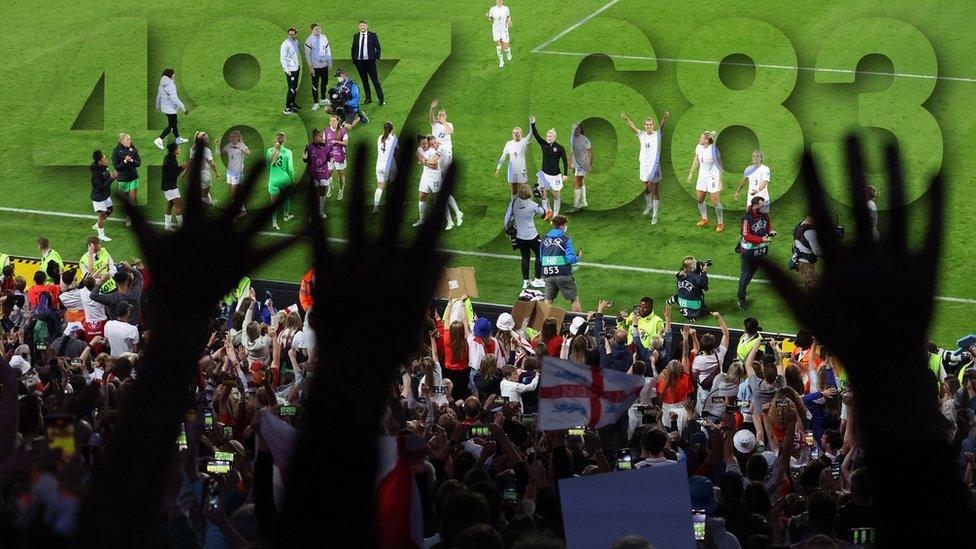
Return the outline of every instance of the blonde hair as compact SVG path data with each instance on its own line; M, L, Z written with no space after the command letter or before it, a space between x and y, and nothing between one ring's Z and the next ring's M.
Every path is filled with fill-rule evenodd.
M513 128L513 132L517 130L519 133L524 135L524 132L522 128L517 126Z
M682 279L686 277L689 272L693 270L696 265L696 258L693 256L685 256L682 261L682 266L678 273L678 277Z
M521 184L518 188L516 193L517 197L524 200L528 200L532 197L532 193L531 189L528 184Z
M119 134L119 142L126 138L131 138L130 134L123 132Z
M717 132L713 130L709 130L711 131L707 131L703 132L703 135L707 136L710 142L710 143L714 144L717 138Z

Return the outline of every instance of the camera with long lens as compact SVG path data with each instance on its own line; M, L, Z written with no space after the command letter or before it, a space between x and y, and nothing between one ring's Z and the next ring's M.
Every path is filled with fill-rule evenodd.
M331 88L328 90L328 94L331 110L341 118L343 117L347 102L351 99L351 95L348 89L343 87L338 88Z
M701 273L706 267L711 267L713 263L711 259L707 259L705 260L700 260L696 262L695 272Z

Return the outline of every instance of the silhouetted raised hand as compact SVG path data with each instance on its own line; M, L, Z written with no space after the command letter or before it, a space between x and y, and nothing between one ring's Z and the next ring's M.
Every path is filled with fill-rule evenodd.
M924 531L929 543L940 546L972 538L973 522L967 514L965 493L955 468L937 404L937 384L926 367L923 345L931 319L943 228L944 185L940 175L933 179L926 209L929 221L922 247L916 251L908 248L906 235L905 186L900 157L893 146L886 149L886 167L891 203L889 231L876 242L872 237L865 188L864 161L857 138L850 137L846 149L855 225L852 242L840 242L827 207L823 188L809 153L803 156L803 180L822 253L820 286L805 294L784 270L768 262L762 264L774 287L802 324L810 328L843 363L855 392L858 430L867 453L874 501L883 520L879 540L884 544L894 544L900 539L912 539Z
M131 546L143 543L158 531L167 475L176 456L176 437L185 413L193 404L187 401L197 370L197 361L209 337L209 320L219 299L234 287L243 276L293 243L295 239L284 239L262 249L255 245L256 232L271 218L271 206L252 213L242 227L233 225L233 218L264 173L263 166L253 169L226 212L205 217L201 200L200 167L204 151L196 150L191 164L183 227L173 233L160 233L150 225L141 211L121 196L146 262L153 273L154 314L151 320L152 336L137 369L137 382L127 390L125 402L132 404L121 409L116 429L95 471L90 491L84 500L78 517L76 541L82 546L99 547ZM104 512L110 508L121 527L104 527Z
M359 548L377 544L375 516L376 444L389 386L395 378L399 364L414 350L424 315L448 256L437 249L444 221L445 203L453 188L456 163L447 174L435 202L412 244L399 242L407 188L412 188L413 144L401 142L400 171L389 193L379 238L368 238L364 227L365 189L370 171L365 168L366 151L361 147L351 155L355 163L349 188L348 245L339 252L328 243L325 230L318 219L311 221L309 230L314 246L316 276L311 323L318 337L319 359L304 425L291 468L279 545L292 546L306 544L309 532L349 532ZM340 501L328 495L341 493Z

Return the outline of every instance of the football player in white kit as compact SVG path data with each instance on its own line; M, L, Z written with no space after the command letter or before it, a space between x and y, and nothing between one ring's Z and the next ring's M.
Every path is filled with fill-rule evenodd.
M242 136L239 130L232 130L228 136L229 141L224 147L222 151L227 154L226 174L226 181L229 186L231 202L236 194L239 184L242 182L244 173L244 163L245 157L250 155L251 151L243 141ZM247 211L243 205L237 217L245 215Z
M453 152L453 143L452 138L454 131L454 125L447 120L447 112L443 108L435 112L439 102L436 97L432 102L429 112L432 134L436 139L440 148L442 176L446 173L452 162ZM457 226L461 226L463 221L463 214L452 194L447 200L448 208L447 214L448 222L447 230L452 229L455 224L451 219L450 212L454 212Z
M716 212L717 222L716 232L722 232L724 228L724 209L720 201L720 193L722 189L722 171L721 156L715 144L717 132L703 132L696 147L695 154L687 180L691 184L696 167L698 171L698 177L696 187L696 198L701 219L695 226L704 227L708 225L707 207L704 202L706 193L710 195L711 202Z
M422 141L418 152L419 160L423 168L418 190L419 194L419 218L412 227L420 227L424 221L428 196L438 193L441 187L442 175L440 164L441 157L438 151L438 143L435 136L427 136L426 142ZM446 212L449 221L450 223L450 213Z
M528 140L523 138L523 130L519 127L515 127L512 131L512 139L507 142L499 159L494 176L498 177L506 156L508 157L508 170L507 180L510 185L512 195L517 194L518 187L522 184L528 183L527 168L525 157Z
M655 121L649 117L644 120L644 130L639 130L630 118L624 113L620 113L623 119L639 140L640 145L639 160L639 178L644 187L644 197L646 205L642 215L652 214L652 225L658 222L660 199L659 185L662 178L660 166L661 133L666 122L669 117L669 112L665 112L662 117L659 126L655 128Z
M748 182L748 194L746 204L746 210L751 204L752 198L756 196L764 197L764 205L760 211L768 213L770 209L770 200L768 186L770 179L770 168L764 164L764 158L761 150L756 149L752 154L752 158L753 164L744 170L743 177L733 197L737 201L742 189Z
M503 0L496 0L496 5L491 7L486 14L486 18L491 22L492 28L492 38L496 45L496 52L499 62L499 68L504 67L504 55L508 60L512 60L509 32L512 22L509 8L505 6Z
M372 212L376 214L379 210L380 201L387 182L396 178L396 167L395 156L398 145L398 138L393 132L393 123L388 121L383 124L384 133L377 138L376 181L377 179L377 187L374 193L373 208Z

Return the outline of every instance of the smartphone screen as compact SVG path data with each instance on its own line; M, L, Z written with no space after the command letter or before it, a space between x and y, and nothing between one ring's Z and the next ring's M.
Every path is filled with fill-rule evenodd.
M536 422L536 414L519 414L518 417L519 421L524 425L528 427L534 426Z
M581 426L573 428L572 428L568 430L567 434L570 436L578 436L583 437L585 434L585 428Z
M480 426L476 425L471 427L469 431L470 436L474 437L489 436L490 432L488 426Z
M219 486L216 478L207 478L205 485L205 494L207 510L212 512L216 509L219 503Z
M223 427L223 433L226 439L227 438L232 438L233 436L233 427L228 425Z
M841 464L840 460L836 460L831 463L830 469L831 475L835 480L840 478L841 468Z
M693 529L696 542L697 541L705 541L705 529L706 515L704 510L693 510Z
M502 492L502 498L505 503L510 504L515 504L518 500L518 495L516 483L509 481L504 484Z
M75 416L64 414L48 415L44 421L47 441L50 448L60 448L62 451L62 460L66 461L72 457L76 451L75 434Z
M296 406L292 405L285 405L287 406L282 406L278 408L279 415L284 416L295 416L297 410Z
M209 428L213 426L213 412L207 409L204 413L204 423L205 427Z
M805 436L805 443L806 445L811 447L815 444L813 432L811 431L806 431Z
M509 397L503 396L498 396L500 397L496 397L493 401L494 406L502 406L509 401Z
M180 430L177 438L178 450L187 450L188 448L186 430L186 423L181 423Z
M630 450L625 449L617 451L617 469L622 471L625 470L632 470L632 456Z
M231 462L234 461L235 456L233 452L214 451L214 459L219 460L227 461Z
M208 462L207 461L206 470L207 473L218 474L226 474L230 472L230 461L224 460L219 460L215 459Z
M432 387L434 395L435 394L446 394L446 388L443 386L436 385Z
M857 545L864 545L875 544L877 539L876 534L876 528L864 527L860 528L851 528L852 542Z

